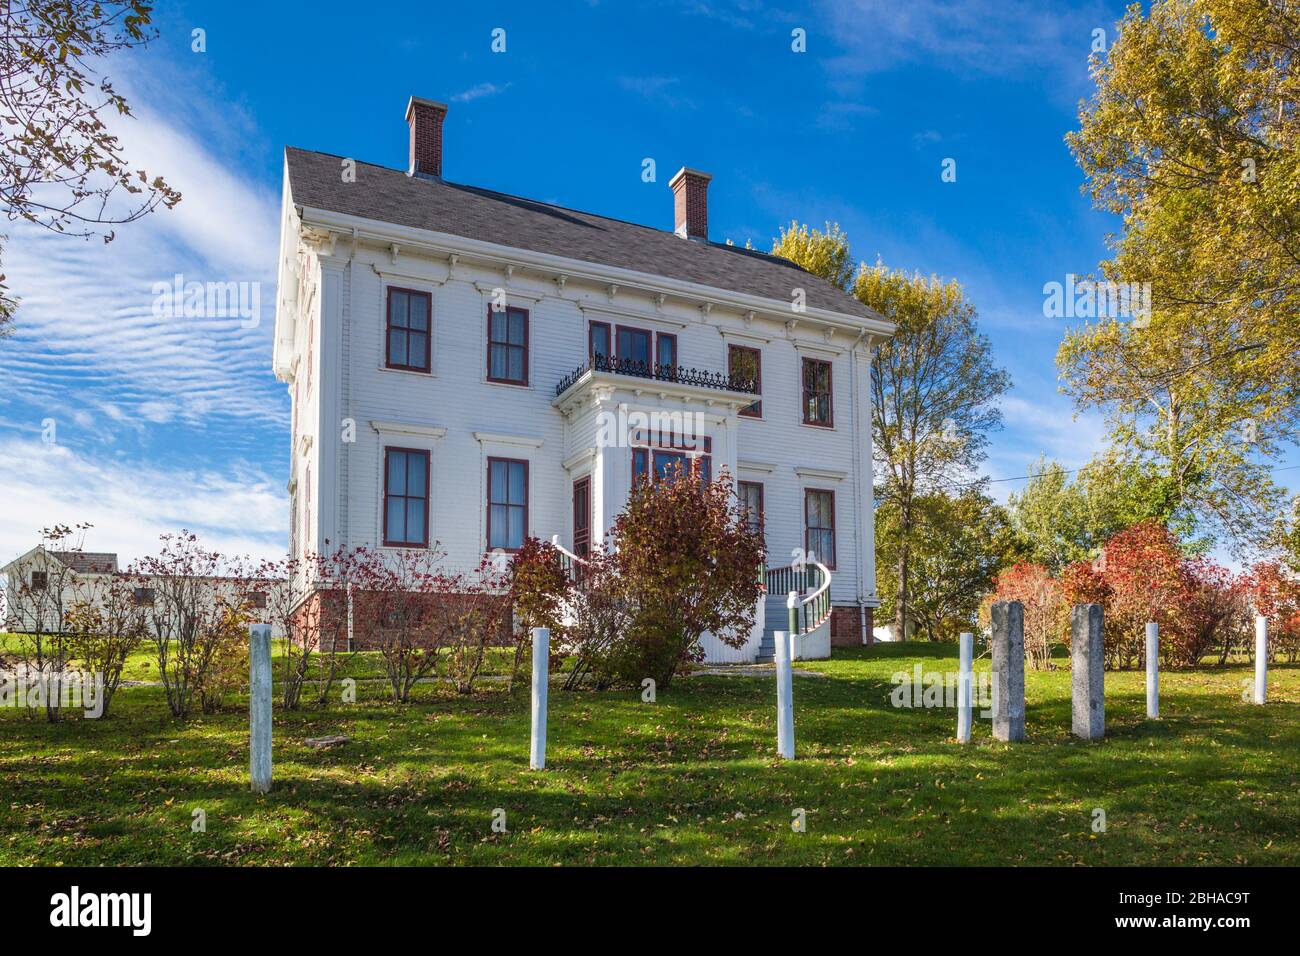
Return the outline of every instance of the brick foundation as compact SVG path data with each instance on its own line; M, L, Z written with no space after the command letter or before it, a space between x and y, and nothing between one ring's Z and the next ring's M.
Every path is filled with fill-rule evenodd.
M830 623L831 647L845 647L860 646L862 642L860 608L854 604L850 606L836 606L832 608Z
M316 634L315 648L321 652L377 649L381 644L377 629L369 619L374 613L365 593L353 591L353 611L352 646L347 647L347 594L335 589L321 589L312 592L299 606L294 613L295 632ZM513 614L507 613L502 621L500 631L488 642L490 646L513 646ZM425 599L435 606L437 602L452 601L459 595L430 595Z

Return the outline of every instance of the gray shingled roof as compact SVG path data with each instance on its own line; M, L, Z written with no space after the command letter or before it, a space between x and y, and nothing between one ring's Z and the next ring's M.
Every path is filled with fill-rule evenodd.
M118 569L117 553L101 553L74 551L49 551L51 555L73 571L79 573L115 573Z
M286 153L292 199L298 205L611 266L788 302L795 287L805 288L807 306L864 318L879 317L850 295L784 259L735 246L687 241L670 232L474 187L407 176L403 171L358 162L356 183L344 183L339 171L342 157L288 147Z

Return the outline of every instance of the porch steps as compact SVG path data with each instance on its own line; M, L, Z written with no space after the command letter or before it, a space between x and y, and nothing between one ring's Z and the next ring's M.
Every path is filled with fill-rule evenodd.
M787 595L770 595L765 599L764 614L764 630L755 661L757 663L771 663L775 657L775 631L788 629L788 611L786 607Z

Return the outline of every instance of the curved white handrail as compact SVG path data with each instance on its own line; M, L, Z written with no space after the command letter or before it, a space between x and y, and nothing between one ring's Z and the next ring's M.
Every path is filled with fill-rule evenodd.
M552 545L572 562L574 562L585 565L588 563L586 559L581 558L561 545L559 534L553 534L551 541Z
M797 592L792 591L790 595L798 601L798 606L806 606L820 598L829 588L832 576L832 570L814 558L808 562L817 566L821 570L822 580L818 587L811 593L800 600L797 596ZM829 599L826 603L827 611L805 633L809 633L819 627L832 614Z

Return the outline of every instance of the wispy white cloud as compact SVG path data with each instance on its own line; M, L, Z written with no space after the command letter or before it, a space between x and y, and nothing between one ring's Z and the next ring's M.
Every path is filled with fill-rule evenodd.
M851 130L858 121L877 115L878 109L868 104L849 101L833 101L824 104L818 112L815 124L819 129L836 132Z
M904 4L891 0L822 0L820 5L826 23L841 54L829 60L827 69L843 88L851 87L856 79L909 63L944 66L954 71L988 74L1011 74L1028 69L1059 74L1066 70L1076 83L1085 80L1093 27L1109 28L1116 18L1099 3L1070 8L1028 0L1004 0L994 5L974 0L909 0Z
M696 102L689 96L676 92L680 87L680 78L660 75L642 76L625 76L618 77L618 84L624 89L652 102L672 108L695 108Z
M184 195L181 204L120 228L113 243L79 241L21 224L11 227L3 258L9 286L21 300L15 337L0 345L4 387L0 391L0 562L29 549L42 526L88 520L97 526L91 546L136 555L153 546L159 533L187 527L206 532L223 551L282 552L287 520L281 493L254 462L277 461L266 449L280 447L287 424L286 392L269 371L277 248L278 182L266 182L245 159L247 125L236 115L223 124L187 125L207 101L196 92L186 113L164 112L157 104L176 104L176 90L157 96L130 88L129 81L117 85L128 92L136 116L113 121L131 165L162 175ZM256 324L231 314L172 318L155 310L154 284L171 284L178 273L190 282L242 283L259 298ZM52 449L40 441L51 425L57 439Z
M513 85L509 82L501 84L489 82L484 82L451 96L450 101L455 102L468 102L478 99L503 93Z
M1087 413L1076 416L1070 399L1062 395L1039 392L1030 397L1014 393L1004 396L1000 403L1005 428L996 434L983 473L999 481L991 490L1000 499L1024 486L1022 482L1010 480L1026 477L1040 457L1056 461L1068 469L1081 467L1106 445L1106 432L1103 420L1095 414Z
M275 400L267 356L274 302L277 200L275 194L242 170L223 164L198 141L144 107L136 107L137 119L120 121L114 127L132 161L143 168L162 170L184 196L176 209L158 211L122 229L113 243L81 242L26 225L15 226L4 254L10 287L21 300L16 337L4 346L8 395L0 398L0 411L15 415L15 402L69 417L98 404L115 420L127 421L136 416L155 423L179 419L198 426L215 415L272 422L283 419L283 405ZM254 328L239 316L162 317L154 313L154 284L171 284L178 273L188 282L236 282L256 291L260 315Z
M65 446L22 437L0 438L0 500L8 503L0 512L0 565L37 544L41 527L88 522L94 526L84 541L87 550L116 551L124 562L157 550L159 535L187 528L201 535L207 546L229 555L282 556L287 547L287 497L275 481L250 464L221 470L169 466L160 461L136 462L82 453Z

